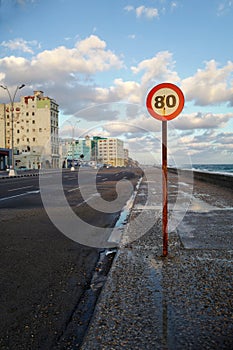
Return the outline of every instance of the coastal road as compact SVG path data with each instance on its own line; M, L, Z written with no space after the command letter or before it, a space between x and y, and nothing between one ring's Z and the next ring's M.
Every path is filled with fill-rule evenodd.
M0 221L1 228L0 269L1 288L0 295L1 314L0 329L0 349L55 349L65 332L74 313L79 307L84 293L88 290L101 253L105 249L97 247L89 247L72 240L58 230L48 216L41 199L41 184L37 175L17 178L0 179L0 208L1 212ZM94 193L87 198L89 202L83 199L81 187L92 189L91 185L93 169L82 169L82 184L80 184L77 171L73 172L64 169L62 176L63 191L68 204L74 213L91 226L100 228L113 227L121 211L109 212L99 211L91 206L92 199L100 195L102 199L110 203L117 198L116 185L120 180L131 180L132 188L136 186L141 173L140 169L121 169L116 168L99 170L96 176L96 186L98 194ZM44 183L49 187L55 182L56 173L51 171L42 175ZM81 333L77 342L81 341L84 330L80 320ZM54 203L54 209L59 208L59 203ZM84 311L80 307L80 314Z

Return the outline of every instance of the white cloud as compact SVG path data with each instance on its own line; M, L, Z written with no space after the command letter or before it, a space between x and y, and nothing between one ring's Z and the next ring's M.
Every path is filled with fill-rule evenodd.
M205 69L198 69L196 74L183 80L181 86L182 90L184 91L186 96L186 100L194 100L196 105L204 106L205 105L224 103L232 101L233 89L232 79L233 69L233 62L229 61L226 65L219 69L215 60L212 60L206 63Z
M230 11L233 6L233 1L227 0L223 0L219 2L217 9L217 15L220 16L224 15Z
M172 1L170 5L172 11L177 8L178 4L176 3L178 2Z
M130 5L126 6L125 6L124 10L129 11L127 12L134 11L134 7Z
M129 37L128 38L133 40L136 39L136 35L135 34L131 34L127 36Z
M32 48L32 46L40 47L37 41L27 41L21 38L17 38L13 40L5 41L1 42L0 46L4 47L12 51L19 51L21 52L33 54L34 52Z
M22 4L31 3L35 3L39 0L16 0L17 3Z
M140 6L135 9L136 13L136 16L139 17L145 16L146 18L151 19L157 17L158 17L158 10L155 8L148 8L144 6Z
M136 8L132 6L126 6L124 9L129 12L134 12L138 18L143 17L147 18L148 19L152 19L158 17L159 17L159 13L157 8L152 8L146 7L143 5L137 7Z
M122 67L122 61L111 51L106 49L106 43L98 38L97 36L91 35L91 36L76 43L75 47L70 49L64 46L58 47L52 50L46 50L38 54L31 62L31 66L36 68L43 67L47 71L54 73L56 71L61 74L74 73L91 75L97 72L102 72L113 68L118 68Z
M24 81L27 85L32 84L43 85L47 86L56 84L60 84L64 86L76 86L78 81L81 82L81 76L90 76L94 74L112 69L117 69L121 68L123 64L120 58L110 50L106 50L106 43L95 36L92 35L88 38L77 42L76 46L72 48L68 48L64 46L57 47L51 50L46 50L41 52L30 60L22 57L8 56L0 59L0 73L6 75L8 80L7 83L10 84L16 80L19 81Z
M131 67L131 69L134 74L138 74L142 72L145 72L142 77L141 81L142 85L150 85L150 83L155 82L168 81L177 82L180 80L177 73L173 70L175 63L172 58L172 54L168 51L164 51L157 54L157 55L150 59L143 60L136 66Z
M126 118L123 120L119 120L112 123L106 124L105 129L116 136L125 135L129 138L145 135L143 136L148 135L160 131L161 127L161 123L152 118L142 114L140 115L135 115L134 118ZM130 134L134 135L132 137L128 134Z
M208 132L210 131L204 131L202 134L189 136L180 138L180 142L184 143L187 148L189 152L190 156L192 156L193 163L198 162L216 162L216 159L220 164L223 158L228 162L232 161L232 151L233 145L231 141L233 134L227 132L223 133L218 133L214 131ZM179 152L179 147L176 151Z
M175 127L180 130L201 129L213 129L225 127L229 120L233 118L233 113L220 114L208 113L203 113L199 112L197 113L183 114L177 118L173 121Z
M233 132L227 132L223 133L219 133L215 139L215 143L221 144L225 147L224 145L227 145L227 147L233 148L233 141L232 143L233 137ZM233 158L233 155L232 156Z
M140 100L141 94L141 89L140 84L134 81L123 81L123 80L119 78L114 80L114 85L108 88L103 88L97 87L95 88L96 96L96 101L100 103L115 101L127 101L131 103L140 103L141 99Z
M151 59L143 60L136 66L131 67L131 70L135 76L141 74L138 78L139 82L133 80L129 81L124 81L120 78L114 80L114 84L108 88L104 88L98 87L95 89L96 93L96 100L101 103L105 102L114 101L124 100L135 104L140 103L145 99L145 95L149 87L154 83L163 81L172 81L173 83L179 81L179 78L177 74L173 69L174 63L172 60L172 54L166 51L164 52L159 52L156 56Z

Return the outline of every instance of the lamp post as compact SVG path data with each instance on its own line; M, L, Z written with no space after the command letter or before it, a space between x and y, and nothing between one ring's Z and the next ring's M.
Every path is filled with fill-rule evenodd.
M78 121L75 121L75 123L71 123L70 121L66 121L72 126L72 162L71 171L74 171L75 170L74 163L74 134L75 128L78 122L79 124L80 120L76 120Z
M18 90L23 88L25 85L26 84L22 84L18 86L17 86L14 93L13 98L12 97L9 90L7 86L1 85L0 86L3 89L7 91L10 100L11 108L11 148L12 152L11 161L11 167L9 172L9 176L15 176L16 174L16 172L14 168L14 101Z

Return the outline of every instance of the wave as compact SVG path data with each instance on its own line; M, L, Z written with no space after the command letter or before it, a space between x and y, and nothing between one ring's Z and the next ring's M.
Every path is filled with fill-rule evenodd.
M184 165L180 167L180 169L187 170L197 171L202 172L212 173L224 175L228 175L233 176L233 164L192 164L191 168L190 165Z

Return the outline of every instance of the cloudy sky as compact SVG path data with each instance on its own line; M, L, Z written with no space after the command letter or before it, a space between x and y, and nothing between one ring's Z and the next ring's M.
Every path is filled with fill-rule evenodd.
M60 106L60 133L62 137L69 136L99 135L119 137L123 139L130 150L132 156L142 162L161 162L161 122L151 117L146 108L146 96L153 86L163 82L170 82L180 87L185 97L185 105L183 111L176 119L168 122L168 150L170 163L233 163L233 53L232 46L233 24L233 1L224 0L71 0L0 0L0 84L7 85L12 93L18 84L25 83L26 87L16 96L33 94L33 90L42 90L46 96L54 98ZM6 92L0 88L0 102L8 102Z

